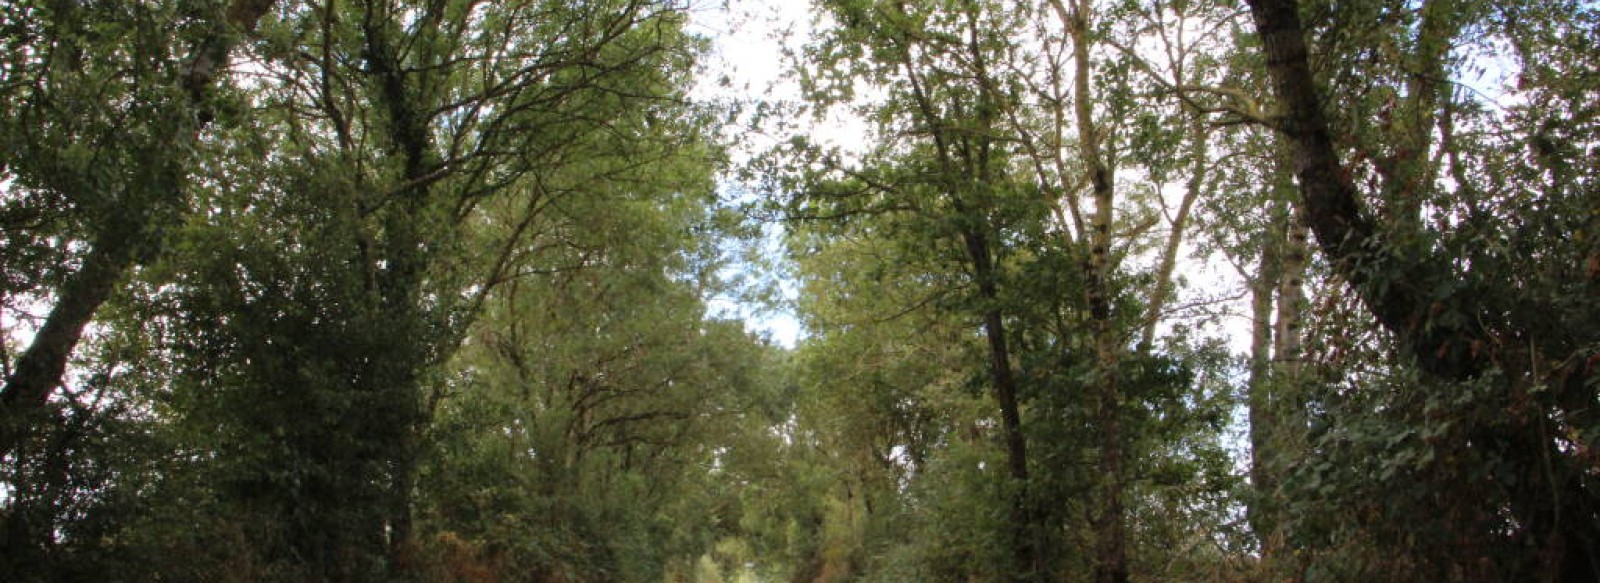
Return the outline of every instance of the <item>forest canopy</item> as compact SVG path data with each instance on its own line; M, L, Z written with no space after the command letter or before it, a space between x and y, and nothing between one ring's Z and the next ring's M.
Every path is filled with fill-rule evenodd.
M1600 6L1584 0L814 0L797 23L763 19L782 3L661 0L0 0L0 580L701 582L1600 581L1600 73ZM755 64L727 39L756 29L779 57ZM761 331L777 313L796 318L804 333L791 341ZM778 79L773 87L741 82L739 60Z

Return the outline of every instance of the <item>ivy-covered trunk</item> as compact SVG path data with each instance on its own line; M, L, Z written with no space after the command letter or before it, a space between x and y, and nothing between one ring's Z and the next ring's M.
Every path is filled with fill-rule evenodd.
M1496 479L1505 494L1503 505L1484 512L1510 511L1509 532L1497 533L1524 549L1501 560L1498 569L1504 576L1576 581L1600 577L1600 566L1579 548L1592 548L1600 539L1600 522L1595 522L1599 498L1584 476L1590 473L1550 429L1561 421L1551 413L1557 408L1540 388L1547 382L1568 383L1589 373L1563 374L1540 370L1539 338L1527 338L1531 321L1503 320L1474 288L1480 283L1455 272L1461 268L1429 249L1421 249L1406 230L1423 171L1431 152L1403 150L1386 163L1393 170L1385 187L1406 215L1386 226L1373 219L1339 156L1313 73L1297 0L1251 0L1250 5L1276 96L1282 104L1281 129L1293 145L1305 218L1335 272L1353 286L1369 311L1423 371L1448 383L1489 383L1496 402L1511 412L1511 419L1474 419L1466 431L1470 443L1505 463L1504 476ZM1423 7L1423 62L1435 72L1445 31L1433 1ZM1432 89L1417 85L1414 108L1432 108ZM1431 129L1411 131L1401 143L1419 147ZM1431 123L1432 116L1412 111L1410 123ZM1498 349L1510 337L1527 344ZM1535 311L1524 314L1532 320L1544 316Z

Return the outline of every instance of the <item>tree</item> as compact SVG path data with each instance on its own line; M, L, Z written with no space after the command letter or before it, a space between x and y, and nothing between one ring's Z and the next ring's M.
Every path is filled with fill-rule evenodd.
M738 530L739 504L732 449L765 448L776 396L769 396L772 349L745 335L738 322L708 320L692 281L681 278L696 247L684 240L696 201L683 199L668 207L649 197L609 201L598 195L577 205L587 212L556 228L570 246L552 254L568 258L571 270L517 279L493 300L450 368L458 372L438 402L431 447L422 468L420 522L427 541L454 541L470 560L438 562L460 573L470 565L504 577L556 578L661 581L674 560L692 561Z
M170 362L122 386L162 405L160 418L189 458L170 479L206 481L199 505L237 519L215 528L243 530L240 547L222 557L259 570L240 569L239 577L348 580L413 575L416 478L439 376L478 313L505 284L552 268L547 220L560 205L614 190L660 200L705 187L716 153L704 143L708 120L681 98L699 44L683 32L685 15L670 3L608 2L558 6L541 3L373 2L286 5L254 32L261 60L214 92L206 86L224 62L232 38L203 13L174 20L173 28L199 41L195 60L179 61L157 36L141 37L143 22L168 18L165 7L131 7L99 30L82 20L91 10L62 12L62 43L123 32L150 46L126 54L107 44L108 55L152 61L88 69L88 77L108 71L150 72L128 84L167 101L128 101L136 109L75 112L62 118L111 135L122 117L166 123L126 134L136 148L105 150L128 162L108 175L129 184L127 200L160 212L145 225L141 209L84 199L121 234L153 243L91 246L86 273L99 249L145 263L125 301L145 322L116 321L151 338L138 360ZM203 106L214 116L216 134L200 142L182 132L204 123L187 119ZM18 61L57 76L69 65L24 51ZM240 1L233 16L255 14L271 5ZM54 12L31 7L8 15L20 19ZM94 279L102 297L120 275ZM59 101L41 93L30 115ZM46 208L53 191L39 190L33 207ZM175 131L195 148L162 142ZM191 202L204 213L187 218L181 210ZM75 136L59 132L39 137L65 142Z
M0 452L9 453L32 432L53 391L57 389L86 326L132 266L159 253L162 233L188 213L188 175L201 134L213 118L211 94L235 47L274 6L271 0L237 0L226 5L174 15L140 6L24 3L6 10L8 41L16 49L8 60L5 130L13 156L2 164L8 179L6 221L20 245L5 258L9 268L25 278L8 285L8 294L54 296L55 302L26 349L7 365L0 401ZM50 270L32 261L70 258L82 263L75 271L50 274L55 290L45 293L40 270ZM159 35L137 28L144 23L156 23Z
M857 165L823 152L806 159L818 173L804 176L790 217L805 222L810 233L800 251L830 256L818 277L849 281L851 291L827 302L866 308L865 294L900 298L901 310L877 305L877 317L857 313L855 326L885 327L875 319L906 317L930 307L977 326L987 344L985 374L999 411L1010 480L1019 487L1010 515L1012 570L1017 578L1048 577L1051 571L1070 571L1078 557L1062 547L1059 532L1078 529L1076 512L1088 507L1094 534L1079 539L1097 547L1092 555L1098 577L1117 581L1129 576L1130 489L1137 473L1122 470L1129 456L1157 455L1144 440L1156 426L1126 427L1146 407L1165 411L1166 382L1187 389L1188 377L1156 373L1167 366L1152 342L1135 353L1130 340L1154 329L1164 316L1165 298L1148 305L1132 299L1137 280L1121 267L1122 258L1148 244L1147 230L1157 222L1154 187L1120 199L1115 171L1129 150L1157 150L1149 134L1168 139L1159 122L1100 124L1135 110L1128 64L1094 54L1111 25L1091 30L1088 5L1014 6L967 3L916 8L887 4L831 4L829 14L844 26L811 52L812 99L825 107L851 95L841 83L868 83L885 96L862 107L879 125L880 144ZM1179 175L1195 168L1184 206L1191 206L1205 185L1205 135L1191 126L1181 134L1200 149L1192 156L1146 166ZM835 245L878 250L860 260L878 284L836 273L848 264L827 251ZM1165 260L1175 262L1187 219L1179 216L1164 242ZM902 278L933 288L927 293L910 295L889 291ZM1149 288L1170 290L1170 264ZM1080 193L1096 201L1086 226ZM1052 464L1029 462L1043 447ZM1095 452L1093 462L1078 459L1083 449ZM810 226L825 221L840 221L841 227ZM1140 388L1120 388L1125 375ZM1091 87L1103 81L1103 100ZM1094 494L1075 489L1092 482Z
M1037 521L1028 499L1029 465L1019 403L1021 385L1012 356L1002 291L1007 229L1024 226L1018 211L1003 205L1025 203L1026 189L1008 177L1009 149L1003 142L1000 127L1011 96L988 82L988 63L1002 58L1004 47L989 27L1014 28L1021 24L1019 15L974 4L943 10L888 4L859 5L844 3L827 6L844 26L821 50L811 94L823 99L841 80L873 79L886 84L896 101L884 108L897 132L904 131L910 148L885 151L891 163L904 167L851 172L853 179L811 198L822 205L821 210L800 212L800 217L838 213L834 204L850 210L864 200L881 199L889 211L904 210L936 233L935 244L956 261L970 288L968 303L982 329L987 346L987 371L1000 417L1009 480L1011 540L1017 576L1025 580L1042 574ZM968 73L977 75L978 83L966 83Z
M1507 536L1522 543L1529 553L1498 558L1498 573L1543 574L1566 581L1591 578L1600 571L1584 553L1568 551L1597 541L1592 473L1573 454L1568 435L1584 434L1585 416L1570 417L1595 398L1586 363L1595 343L1586 326L1571 325L1595 317L1592 304L1569 302L1585 283L1531 275L1553 268L1537 260L1530 270L1502 269L1499 261L1458 262L1449 253L1451 235L1481 240L1504 236L1469 216L1459 233L1427 233L1442 245L1406 232L1412 210L1401 211L1398 223L1375 221L1361 202L1363 194L1340 159L1311 66L1298 2L1257 0L1250 4L1282 111L1281 128L1295 148L1296 165L1307 221L1337 274L1349 282L1380 325L1395 337L1401 348L1428 375L1451 384L1487 386L1490 402L1515 403L1511 423L1471 415L1462 420L1466 445L1507 466L1503 481L1490 487L1512 520ZM1419 143L1434 134L1433 121L1456 113L1447 103L1441 117L1428 72L1435 72L1453 27L1437 23L1446 10L1431 1L1423 5L1420 43L1421 81L1410 89L1409 132L1404 132L1393 155L1376 163L1382 188L1396 197L1416 197L1433 149ZM1593 220L1565 210L1584 196L1559 180L1534 192L1513 194L1547 201L1543 208L1520 206L1515 222L1577 221L1570 226L1587 233ZM1484 217L1483 199L1493 195L1463 184L1456 188L1469 212ZM1562 4L1563 22L1576 24L1592 18L1592 12ZM1443 147L1461 177L1471 168L1452 143ZM1499 527L1478 523L1469 529L1486 535ZM1514 23L1523 8L1510 6L1503 14ZM1592 58L1592 51L1558 52L1579 59ZM1568 28L1555 33L1556 39L1577 32ZM1548 286L1549 292L1528 289L1528 285ZM1567 323L1558 325L1548 319L1555 314Z

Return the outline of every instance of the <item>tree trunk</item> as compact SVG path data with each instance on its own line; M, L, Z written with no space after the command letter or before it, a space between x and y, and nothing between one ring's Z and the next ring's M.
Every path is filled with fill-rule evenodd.
M1013 536L1013 552L1018 564L1017 581L1036 581L1043 572L1034 532L1036 519L1032 511L1028 492L1029 476L1026 441L1021 424L1017 382L1010 360L1008 343L1001 310L989 307L983 314L984 331L989 349L990 373L995 386L995 396L1000 409L1009 476L1015 489L1009 501ZM979 235L970 234L966 237L969 251L972 255L984 300L992 305L998 298L994 271L985 239Z
M935 106L914 63L912 48L917 39L906 37L899 39L903 68L910 84L918 113L930 128L941 173L946 179L953 210L957 216L973 219L959 233L984 306L981 313L982 325L988 348L989 372L1001 418L1008 477L1012 486L1008 502L1012 557L1015 564L1013 579L1019 581L1038 581L1044 574L1042 551L1037 541L1040 526L1030 498L1026 439L1021 422L1018 381L1011 363L1003 313L999 305L999 276L995 261L993 244L985 231L987 218L969 197L973 188L984 188L994 180L995 166L987 138L983 133L955 132L946 127L941 110ZM980 126L991 127L999 113L991 87L980 78L980 99L987 101L977 120ZM974 40L972 59L979 71L978 77L987 77L986 66ZM969 19L969 31L976 39L978 22Z
M1271 373L1272 369L1273 297L1279 279L1276 240L1269 234L1269 240L1262 245L1257 272L1250 282L1252 327L1248 390L1249 437L1252 457L1250 476L1255 497L1249 508L1250 525L1261 543L1263 561L1270 560L1277 552L1278 501L1277 482L1274 470L1275 434L1278 426L1272 401Z
M18 360L0 392L0 456L10 452L30 434L50 394L60 385L68 362L86 326L139 256L149 254L160 242L161 223L181 213L185 161L179 157L197 137L198 129L210 120L203 107L206 91L214 84L217 73L225 63L241 32L254 30L257 23L272 7L275 0L236 0L229 5L224 21L212 27L212 34L197 45L176 80L189 96L188 107L170 113L178 118L174 124L152 123L151 127L175 127L163 166L152 173L156 184L145 184L135 176L120 195L126 203L96 236L81 268L69 275L57 293L57 301L37 334Z
M1416 253L1399 252L1391 234L1379 230L1360 205L1358 191L1334 150L1321 100L1309 66L1307 46L1296 0L1249 0L1268 68L1282 112L1281 128L1293 144L1305 219L1336 272L1352 285L1379 324L1393 333L1423 371L1446 381L1469 381L1496 367L1494 351L1479 348L1497 345L1496 338L1524 338L1520 325L1513 321L1500 330L1487 330L1478 315L1484 311L1471 289L1459 289L1442 297L1434 291L1459 280L1448 259L1422 250ZM1499 452L1510 466L1506 500L1492 511L1510 510L1513 531L1508 538L1524 549L1522 558L1506 562L1507 576L1542 576L1556 580L1594 580L1600 569L1582 548L1600 541L1600 528L1593 520L1598 497L1582 478L1593 471L1561 450L1545 431L1551 412L1515 384L1540 380L1537 371L1520 366L1507 372L1506 399L1530 399L1538 409L1523 415L1521 422L1484 423L1470 429L1471 440L1483 450ZM1440 313L1453 313L1456 318L1436 318ZM1419 150L1408 156L1427 156Z
M383 226L379 251L383 258L382 267L374 266L372 299L383 319L371 323L380 336L379 353L374 355L375 381L362 389L372 393L381 412L381 433L361 437L375 441L374 448L387 458L388 483L374 485L384 503L373 510L381 515L380 523L388 526L386 557L390 577L407 580L415 574L412 492L416 484L419 438L428 421L422 403L421 370L429 364L432 344L439 341L426 324L431 315L420 303L429 259L424 248L427 237L425 227L438 221L429 215L433 192L425 178L433 169L434 145L429 135L430 117L417 105L421 73L407 69L393 34L395 14L368 4L364 25L367 67L379 91L387 136L386 154L402 167L401 184L405 185L380 212Z
M1122 348L1112 309L1110 277L1114 269L1110 252L1114 205L1114 175L1102 152L1099 129L1093 118L1093 105L1090 87L1092 68L1089 53L1090 32L1088 6L1083 0L1076 1L1070 14L1059 0L1053 0L1051 4L1073 38L1074 74L1074 105L1080 155L1086 166L1094 204L1089 236L1090 245L1087 271L1086 300L1091 318L1095 350L1096 423L1100 435L1099 460L1101 473L1100 509L1093 521L1095 534L1094 579L1097 583L1125 583L1129 578L1126 545L1125 469L1121 418L1122 400L1118 367Z
M1249 405L1252 458L1251 476L1258 502L1251 510L1252 527L1261 539L1263 559L1270 559L1280 551L1287 533L1283 532L1280 486L1285 456L1298 455L1300 436L1305 430L1300 385L1301 351L1301 322L1305 304L1303 289L1307 257L1307 233L1294 196L1293 168L1286 149L1279 147L1274 158L1271 227L1263 250L1258 274L1251 283L1253 324Z

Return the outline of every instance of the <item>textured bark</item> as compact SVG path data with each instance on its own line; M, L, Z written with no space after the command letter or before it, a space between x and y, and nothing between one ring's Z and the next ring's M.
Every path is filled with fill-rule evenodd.
M1305 305L1304 283L1309 253L1309 238L1301 205L1287 193L1279 199L1288 207L1279 219L1282 223L1279 259L1277 287L1275 332L1273 340L1273 376L1276 384L1282 387L1294 387L1300 378L1302 365L1302 322ZM1278 157L1277 189L1292 191L1293 185L1287 162L1280 153Z
M1249 384L1250 439L1252 450L1251 478L1257 499L1250 511L1251 524L1261 541L1264 560L1282 551L1285 535L1282 529L1281 494L1278 490L1284 469L1278 460L1295 458L1304 430L1303 402L1300 397L1301 321L1305 303L1303 289L1308 251L1308 236L1294 194L1293 167L1282 147L1276 154L1271 188L1273 201L1269 239L1263 247L1258 272L1251 282L1253 326Z
M57 292L57 300L38 333L18 359L0 392L0 455L10 452L32 432L39 411L45 406L51 393L61 384L66 366L86 327L139 256L147 254L159 243L160 220L173 214L161 206L174 206L182 190L182 160L170 157L152 174L163 184L142 184L137 181L123 194L126 207L107 219L105 227L96 235L81 268L69 275ZM190 94L189 108L172 114L190 116L203 109L204 91L210 87L236 41L236 33L223 26L217 26L212 36L197 47L180 82ZM237 0L229 7L228 20L231 27L250 31L272 6L272 0ZM181 145L195 141L198 128L193 121L171 124L180 129L172 136L173 146L166 151L175 156L190 149ZM209 120L202 114L198 121L202 125Z

